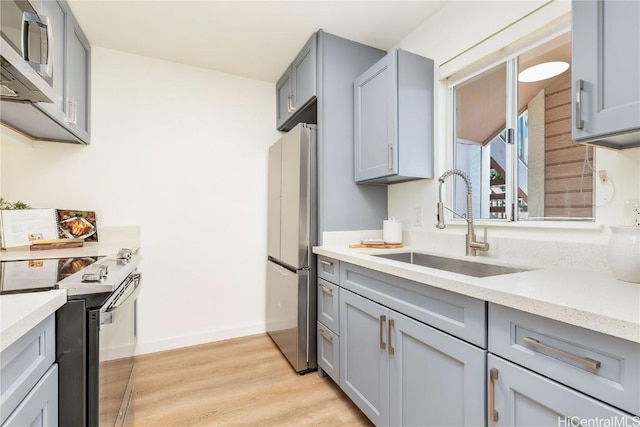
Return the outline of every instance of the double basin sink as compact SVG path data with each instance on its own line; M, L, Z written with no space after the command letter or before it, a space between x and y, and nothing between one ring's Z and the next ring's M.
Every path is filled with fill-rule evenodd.
M398 252L400 253L377 254L372 256L379 257L402 262L466 275L481 278L527 271L527 269L494 265L457 259L425 254L414 252Z

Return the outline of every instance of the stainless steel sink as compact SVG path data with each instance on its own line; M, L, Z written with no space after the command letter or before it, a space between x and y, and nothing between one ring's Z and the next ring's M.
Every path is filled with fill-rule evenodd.
M378 254L374 256L422 266L462 274L475 277L487 277L527 271L528 269L500 266L475 262L443 257L413 252L402 252L400 253Z

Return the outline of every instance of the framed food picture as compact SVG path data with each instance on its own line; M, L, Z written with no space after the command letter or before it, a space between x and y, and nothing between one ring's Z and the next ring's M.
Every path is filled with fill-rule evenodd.
M88 211L68 210L56 209L57 219L59 238L79 238L83 239L87 242L98 242L98 233L95 211Z

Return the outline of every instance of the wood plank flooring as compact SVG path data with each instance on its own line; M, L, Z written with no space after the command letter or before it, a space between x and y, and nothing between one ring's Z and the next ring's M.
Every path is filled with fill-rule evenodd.
M314 372L301 376L294 372L267 334L251 336L136 357L136 374L133 413L129 412L125 425L130 426L181 426L373 426L329 377L321 378Z

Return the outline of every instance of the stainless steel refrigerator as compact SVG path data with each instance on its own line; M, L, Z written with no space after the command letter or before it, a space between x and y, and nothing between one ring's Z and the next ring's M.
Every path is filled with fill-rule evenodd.
M267 332L296 371L302 373L316 369L316 267L312 247L317 242L316 177L316 125L298 124L269 148L268 199L268 256L267 263L266 316Z

